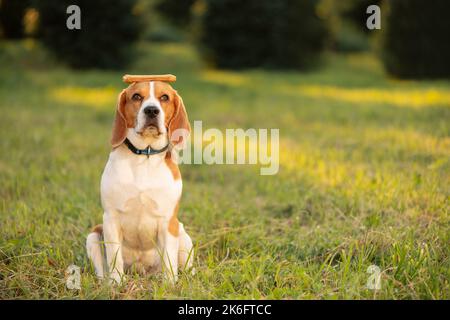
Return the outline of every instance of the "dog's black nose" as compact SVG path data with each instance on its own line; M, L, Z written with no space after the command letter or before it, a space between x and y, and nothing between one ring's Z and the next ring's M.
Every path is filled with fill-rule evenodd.
M155 118L159 113L159 111L158 107L154 106L147 106L149 107L145 107L143 111L144 111L145 114L151 118Z

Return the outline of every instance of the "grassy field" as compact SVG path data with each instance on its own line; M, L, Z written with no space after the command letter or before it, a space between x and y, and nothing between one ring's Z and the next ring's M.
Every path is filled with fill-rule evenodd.
M201 62L191 47L183 45L141 45L139 57L131 68L120 72L92 71L72 71L56 64L33 42L0 44L0 183L0 299L57 299L163 299L170 298L243 299L450 299L449 226L450 149L450 83L398 81L386 77L378 61L369 54L327 56L323 68L310 73L252 71L232 72L207 69ZM184 185L180 216L196 245L196 276L183 274L175 287L165 284L159 276L139 277L133 275L119 288L110 287L95 278L85 252L85 238L91 226L101 222L102 214L99 197L99 180L110 149L108 143L117 95L124 86L120 77L125 73L174 73L179 77L175 86L184 99L191 121L202 120L204 128L280 128L280 172L273 176L259 176L259 166L241 165L185 165L181 167ZM65 270L71 263L81 267L81 290L68 290L65 285ZM365 287L370 275L366 270L372 264L381 269L381 290L371 290Z

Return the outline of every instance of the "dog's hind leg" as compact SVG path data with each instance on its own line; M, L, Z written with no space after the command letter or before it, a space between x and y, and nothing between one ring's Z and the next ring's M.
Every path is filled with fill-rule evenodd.
M102 225L98 225L93 228L91 233L87 236L86 243L87 254L93 265L95 270L95 272L98 278L104 278L104 262L103 264L104 259L102 253L103 246L102 241L103 241L102 236L103 230Z
M182 223L179 223L179 242L178 263L180 270L188 270L192 268L194 258L194 252L193 245L192 241L190 237L186 232ZM192 269L191 271L193 274L194 270Z

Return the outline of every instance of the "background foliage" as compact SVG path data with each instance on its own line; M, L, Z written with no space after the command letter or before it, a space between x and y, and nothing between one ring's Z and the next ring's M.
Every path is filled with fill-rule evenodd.
M323 47L326 34L325 24L316 16L315 7L318 1L312 0L254 1L222 0L208 0L202 27L202 43L206 48L210 58L217 66L227 68L264 67L304 69L314 63Z
M2 0L0 3L0 34L6 38L15 39L23 37L25 33L23 22L24 17L26 8L30 5L31 0L23 0L19 1L15 0Z
M180 28L186 28L190 24L192 16L191 11L192 6L197 1L193 0L160 0L156 2L155 8L161 16L168 20L171 23Z
M450 297L449 197L450 147L450 82L393 81L386 77L378 60L371 54L330 55L323 69L309 73L258 71L231 72L206 68L194 48L186 44L140 44L139 57L126 71L76 71L50 64L43 48L29 42L1 43L0 116L0 221L0 298L57 299L69 298L158 299L178 298L273 299L446 299ZM274 176L259 176L259 166L239 165L181 165L184 189L179 215L196 246L196 275L182 274L177 285L172 287L157 275L142 277L131 273L123 286L116 288L96 279L85 252L85 238L91 227L102 221L99 182L110 149L109 140L117 96L124 85L120 80L124 72L138 73L144 70L159 73L172 72L178 76L175 87L182 96L192 121L202 119L204 128L280 128L280 172ZM65 269L73 263L82 268L82 289L76 292L65 287ZM374 264L381 268L382 290L367 290L368 267Z
M188 41L194 44L207 63L220 68L235 69L256 68L305 70L320 66L324 52L336 51L341 52L376 51L382 58L385 68L391 75L401 78L450 78L449 58L450 46L446 38L450 28L450 23L446 16L449 6L448 1L438 0L429 4L419 0L396 0L391 2L379 0L283 0L279 1L259 0L240 1L234 0L120 0L109 6L107 0L93 1L82 0L74 1L27 0L23 1L1 0L0 5L0 34L5 38L20 38L25 34L38 37L58 59L75 68L122 68L134 57L136 42L139 38L157 42L166 41L175 42ZM83 7L83 30L68 32L65 26L66 6L73 3ZM367 18L366 7L373 4L382 6L382 30L369 30L364 26ZM31 23L38 26L40 32L36 32Z
M450 82L446 80L400 80L387 73L374 49L383 33L412 49L411 54L422 67L427 59L439 60L444 71L445 64L433 49L443 46L446 39L435 34L415 44L403 32L414 15L406 12L398 32L390 30L388 11L382 6L382 30L369 32L345 12L352 12L359 1L318 1L314 10L329 32L314 69L303 72L295 53L300 44L282 39L300 39L299 33L285 31L298 24L289 20L275 28L276 34L260 34L269 43L277 39L278 51L260 50L255 67L249 70L225 70L217 68L199 52L199 37L208 8L203 0L195 1L189 8L191 16L185 24L174 25L154 7L159 1L138 0L125 3L120 11L109 2L100 8L92 4L97 20L83 10L82 27L91 34L65 32L68 37L89 37L79 43L67 43L76 51L64 53L65 48L55 48L48 35L30 32L46 14L32 4L24 10L25 39L8 39L3 32L0 41L0 223L0 299L133 299L203 298L242 299L450 299L449 197L450 193ZM85 253L85 238L91 227L101 222L102 214L98 184L110 149L108 142L118 93L124 88L121 78L124 73L175 73L178 79L174 86L183 97L191 122L202 119L204 128L280 128L280 172L274 176L259 176L259 165L181 165L184 189L180 209L180 219L195 242L197 274L182 273L176 286L171 286L158 275L139 276L131 272L122 287L112 287L96 278ZM81 266L81 290L68 290L65 284L67 267L72 264ZM366 287L370 265L377 265L381 271L381 290L371 290ZM265 7L260 7L266 21L229 20L241 28L266 28L270 21ZM442 15L426 9L427 22L442 35L447 25L428 21ZM282 64L275 71L268 58L278 60L282 56L291 57L292 68ZM55 33L55 41L66 44L59 25L50 25L45 29ZM108 68L128 64L117 70L99 70L112 52L114 58ZM286 6L260 1L285 15ZM116 61L116 48L123 49L128 59ZM402 67L411 61L409 55L400 50ZM147 23L136 29L137 15ZM76 63L84 59L90 63L78 69ZM215 35L227 43L229 33ZM252 63L248 57L228 57ZM385 46L380 46L381 53L392 52ZM114 29L117 22L131 25ZM130 38L123 38L132 30L137 32ZM417 44L426 45L428 50L417 49ZM59 4L39 1L42 6ZM429 2L428 7L445 11Z
M450 9L450 2L445 0L438 0L431 2L426 2L418 0L396 0L386 2L386 19L383 31L383 48L382 55L384 63L388 72L398 77L405 78L431 78L450 77L450 42L448 38L450 30L450 20L448 16Z
M125 65L133 55L132 45L138 38L143 27L138 17L132 10L136 4L136 0L120 0L112 2L107 0L92 1L88 0L79 0L75 1L69 0L54 1L50 0L41 0L36 2L36 6L40 14L40 40L59 58L74 68L118 68ZM66 8L74 3L81 8L82 30L68 30L66 26L67 13Z

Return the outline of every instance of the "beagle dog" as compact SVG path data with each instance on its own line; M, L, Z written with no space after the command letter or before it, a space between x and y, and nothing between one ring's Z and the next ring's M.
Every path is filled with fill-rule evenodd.
M168 83L161 81L141 81L132 83L119 94L111 141L112 149L101 179L101 201L104 212L103 224L93 228L86 241L87 253L99 278L108 278L120 284L124 272L131 269L143 274L162 271L167 279L173 282L177 280L178 268L191 269L193 259L193 245L191 239L177 217L182 189L182 182L180 172L174 160L176 150L183 144L190 132L190 126L184 104L182 99ZM102 253L106 253L106 262Z

